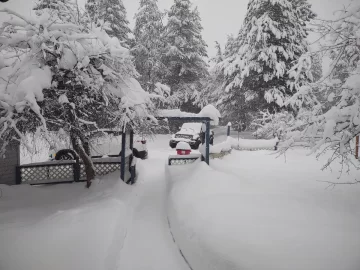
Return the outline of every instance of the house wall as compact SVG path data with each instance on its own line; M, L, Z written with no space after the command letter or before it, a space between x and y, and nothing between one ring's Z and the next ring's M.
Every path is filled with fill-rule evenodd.
M16 145L12 145L8 147L7 147L6 151L4 155L0 156L0 184L15 185L16 183L16 168L20 163L20 153L19 146L17 143ZM0 142L0 146L2 144L1 140Z

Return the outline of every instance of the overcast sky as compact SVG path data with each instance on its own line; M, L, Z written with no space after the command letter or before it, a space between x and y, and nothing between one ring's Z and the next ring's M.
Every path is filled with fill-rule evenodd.
M246 12L248 0L193 0L192 3L198 7L202 20L203 32L203 37L208 45L208 52L209 56L215 55L214 42L217 41L222 45L224 45L228 34L236 34L240 28ZM308 0L313 6L313 10L317 13L320 18L330 18L333 16L333 12L340 9L351 2L358 2L359 0ZM9 0L8 4L0 4L0 6L8 6L23 14L30 14L30 10L32 5L33 0ZM139 0L123 0L123 1L128 13L128 19L133 27L134 24L133 17L139 6ZM174 0L158 0L158 5L161 10L169 10ZM79 0L79 3L84 3L86 0ZM0 22L3 15L0 12Z

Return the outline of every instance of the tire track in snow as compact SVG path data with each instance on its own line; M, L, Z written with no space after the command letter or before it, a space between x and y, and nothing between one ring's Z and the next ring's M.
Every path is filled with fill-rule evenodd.
M118 269L125 270L153 270L189 270L188 266L179 252L178 248L173 241L167 219L166 197L167 198L164 166L166 159L166 154L156 155L156 153L152 153L148 160L139 162L140 168L139 180L135 187L137 189L139 196L137 203L134 207L133 217L130 224L125 244L121 253Z

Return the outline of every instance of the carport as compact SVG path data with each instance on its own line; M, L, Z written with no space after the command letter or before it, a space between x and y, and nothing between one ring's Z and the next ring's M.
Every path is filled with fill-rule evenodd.
M205 132L205 156L202 156L202 160L206 162L209 166L210 156L210 121L212 121L213 120L209 117L193 116L163 116L158 116L160 117L156 117L156 119L161 120L171 120L184 122L196 122L205 124L206 129Z

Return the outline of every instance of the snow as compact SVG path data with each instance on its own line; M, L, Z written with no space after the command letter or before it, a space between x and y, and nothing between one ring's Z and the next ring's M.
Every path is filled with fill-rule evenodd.
M287 153L286 162L284 158L276 158L267 151L247 152L234 151L222 160L211 160L211 168L202 162L182 166L173 166L168 168L169 193L168 212L171 225L176 241L192 268L197 270L218 269L256 269L299 270L340 269L355 270L359 269L360 233L359 227L360 213L358 206L360 202L360 185L352 186L347 185L326 189L329 184L318 182L319 180L338 181L337 167L333 172L320 172L318 163L306 155L305 149ZM354 180L351 174L340 181L346 182Z
M165 110L159 110L158 115L160 117L208 117L212 120L211 123L213 125L218 125L219 123L219 119L221 116L220 112L212 105L211 104L206 106L197 114L193 113L183 112L179 109Z
M63 50L63 54L59 62L59 68L67 70L71 70L74 68L78 61L76 56L73 52L73 51L67 48L64 48Z
M184 134L195 135L200 133L202 128L202 125L204 124L195 122L193 123L184 123L181 128L181 130L176 134Z
M227 143L231 145L233 147L232 148L244 150L270 149L274 149L274 148L279 141L277 138L272 139L268 140L261 140L243 139L241 138L237 139L230 137L227 138Z
M118 262L125 237L131 210L131 201L134 196L134 188L119 181L119 176L114 174L93 182L90 190L85 188L83 183L77 184L58 185L45 187L33 187L26 185L10 187L1 185L0 212L0 269L13 270L26 269L43 270L86 269L90 270L109 269L114 269Z
M211 124L214 125L218 125L219 123L219 119L221 116L220 112L216 109L213 105L209 104L202 109L198 115L202 117L208 117L213 120L212 121Z
M118 172L94 181L90 189L85 189L83 184L75 184L35 187L25 185L12 187L0 185L0 269L12 270L25 269L47 270L52 269L128 270L153 269L189 270L188 264L195 270L221 269L332 270L359 270L360 232L359 228L360 216L360 185L339 185L334 188L327 188L329 184L320 181L353 182L359 172L353 172L338 179L340 166L334 166L331 171L319 171L320 165L328 160L328 154L320 158L320 162L316 162L313 157L307 156L307 150L299 148L288 152L286 157L277 158L273 151L235 151L221 159L212 159L209 166L199 160L190 165L167 166L168 157L175 153L168 145L169 135L159 135L152 141L148 141L149 159L138 161L138 180L135 186L128 186L119 180ZM194 152L191 156L200 156Z
M161 117L196 117L197 115L198 114L183 112L179 109L175 109L169 110L171 109L167 109L165 110L159 110L158 112L158 116Z
M180 141L182 142L177 143L176 148L176 150L191 150L191 149L190 145L186 142Z

